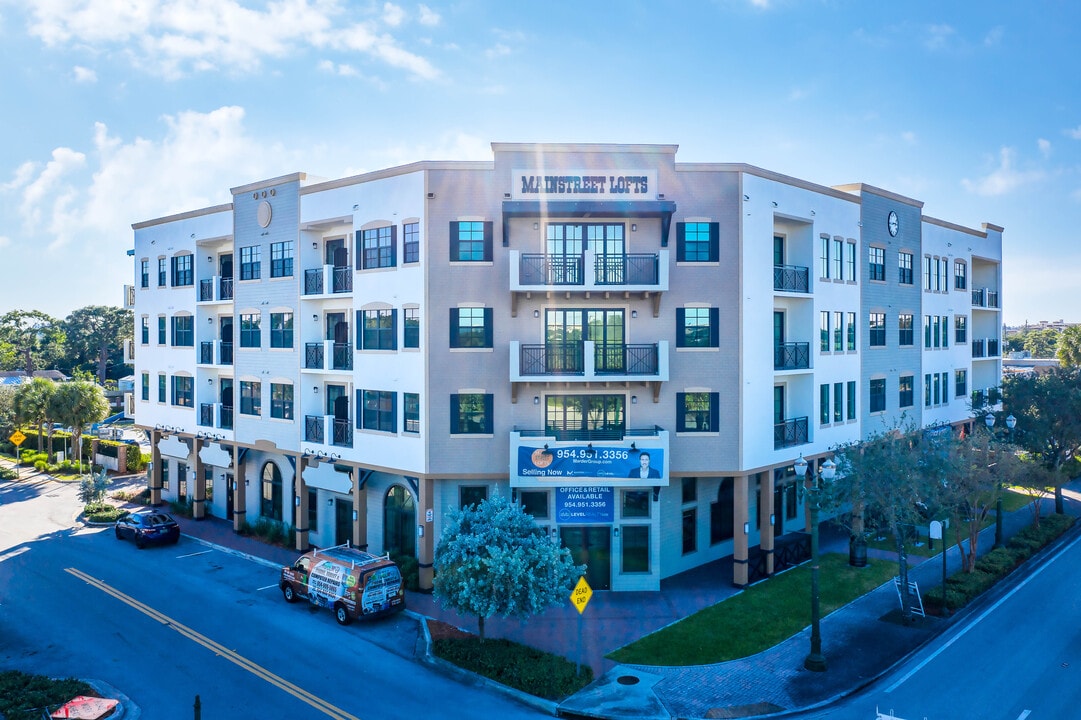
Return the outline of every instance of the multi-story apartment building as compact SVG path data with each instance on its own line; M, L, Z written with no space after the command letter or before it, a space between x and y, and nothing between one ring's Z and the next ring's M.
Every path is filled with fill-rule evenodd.
M196 518L212 513L241 525L264 517L294 527L297 548L350 541L373 551L415 554L429 588L434 547L447 511L497 493L509 495L589 567L588 580L598 590L658 589L661 578L732 555L736 585L772 569L774 537L807 527L792 465L798 456L823 460L834 446L907 421L926 426L967 422L972 392L998 386L1002 227L971 229L923 216L921 202L866 185L829 188L746 165L676 163L676 145L495 144L492 162L423 162L328 182L293 174L232 189L233 202L135 224L136 422L152 433L151 499L191 501Z

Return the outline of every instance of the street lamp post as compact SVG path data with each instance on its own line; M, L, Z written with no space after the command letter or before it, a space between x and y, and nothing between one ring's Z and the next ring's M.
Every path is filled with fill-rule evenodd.
M811 609L812 613L811 624L810 652L803 663L807 671L822 672L827 669L827 664L821 648L819 582L819 515L821 500L820 494L823 489L822 481L829 482L833 480L836 470L836 465L831 459L821 465L821 472L813 474L813 484L804 488L810 503L811 535ZM796 474L802 483L805 479L809 464L801 454L794 466Z
M999 548L1003 546L1003 516L1002 485L1000 481L998 488L996 503L996 513L995 540L993 548ZM1011 414L1006 418L1007 432L1007 442L1012 441L1012 432L1018 420ZM994 414L989 412L984 416L985 423L992 440L994 439L993 427L996 419Z

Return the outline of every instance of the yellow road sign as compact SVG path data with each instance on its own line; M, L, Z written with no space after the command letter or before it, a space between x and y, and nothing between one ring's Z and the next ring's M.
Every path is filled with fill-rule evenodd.
M26 439L26 437L20 430L16 430L9 436L9 440L16 446L20 446Z
M580 614L583 613L591 598L593 592L585 577L581 576L578 582L572 592L570 599Z

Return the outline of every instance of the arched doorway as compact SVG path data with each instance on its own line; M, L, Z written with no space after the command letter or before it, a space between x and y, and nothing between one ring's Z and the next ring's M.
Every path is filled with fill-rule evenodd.
M262 481L261 515L278 521L283 520L282 509L282 475L277 465L272 462L266 462L263 467L261 475Z
M412 557L416 555L416 516L415 501L408 489L401 485L394 485L387 492L384 503L384 529L383 550L392 554L398 554Z

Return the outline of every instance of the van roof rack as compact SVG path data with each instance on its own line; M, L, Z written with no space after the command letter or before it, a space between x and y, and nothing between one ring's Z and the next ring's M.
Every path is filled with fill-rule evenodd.
M353 547L349 541L338 545L322 549L316 548L313 551L313 557L317 557L320 553L337 559L343 561L348 561L353 568L379 561L385 560L389 560L389 552L379 556Z

